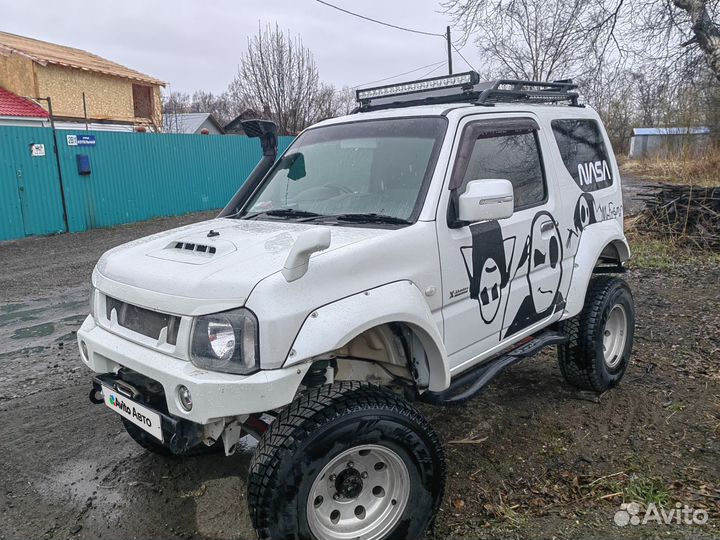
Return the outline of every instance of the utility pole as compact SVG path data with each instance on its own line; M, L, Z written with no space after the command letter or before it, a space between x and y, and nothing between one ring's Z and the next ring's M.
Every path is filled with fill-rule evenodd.
M452 52L451 33L450 26L447 26L446 29L447 51L448 63L448 67L449 75L453 75L452 60Z

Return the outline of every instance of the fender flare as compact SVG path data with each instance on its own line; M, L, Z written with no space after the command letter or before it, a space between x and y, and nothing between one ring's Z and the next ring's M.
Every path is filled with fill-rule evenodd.
M372 328L389 323L404 323L413 331L422 344L428 359L429 379L429 391L441 391L449 387L450 377L447 361L447 356L442 337L423 294L411 281L398 281L367 290L315 309L305 320L293 343L291 355L286 359L284 367L302 363L312 358L340 348L359 335Z
M564 313L563 320L579 314L584 305L589 282L596 264L602 254L608 246L612 246L616 251L620 262L626 262L630 257L630 250L621 225L616 219L591 224L582 231L577 252L574 259L572 276Z

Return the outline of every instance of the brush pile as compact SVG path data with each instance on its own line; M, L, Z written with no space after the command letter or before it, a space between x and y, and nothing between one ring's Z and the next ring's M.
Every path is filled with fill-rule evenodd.
M699 248L720 251L720 187L698 187L686 185L677 185L661 184L652 192L638 196L645 201L645 208L638 217L635 226L640 230L676 239L684 239L694 244Z

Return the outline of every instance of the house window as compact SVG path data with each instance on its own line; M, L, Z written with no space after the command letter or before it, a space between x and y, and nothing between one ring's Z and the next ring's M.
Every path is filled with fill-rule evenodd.
M134 116L137 118L153 118L153 87L137 84L132 85L133 96Z

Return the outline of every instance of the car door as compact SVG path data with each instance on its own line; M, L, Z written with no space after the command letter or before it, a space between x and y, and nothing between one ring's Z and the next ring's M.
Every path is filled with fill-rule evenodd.
M542 148L547 142L538 122L532 114L518 114L500 116L494 115L472 116L461 121L447 188L442 198L437 223L442 271L445 342L451 369L457 371L492 354L499 348L526 335L554 315L562 302L560 291L562 279L562 245L559 228L554 216L556 198L551 196L555 186L553 179L548 178L542 157ZM455 213L456 202L470 180L508 179L514 187L514 214L509 218L470 224L458 222Z

